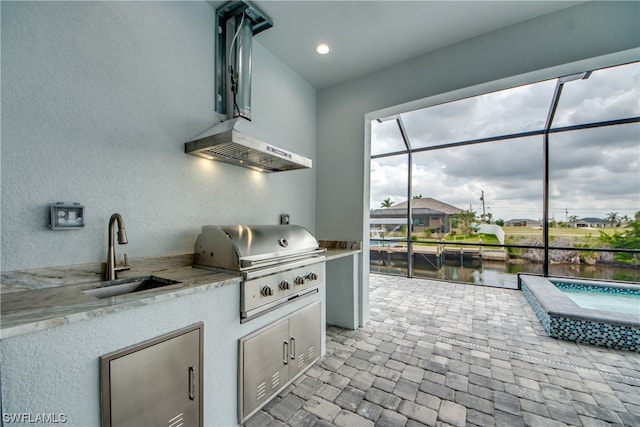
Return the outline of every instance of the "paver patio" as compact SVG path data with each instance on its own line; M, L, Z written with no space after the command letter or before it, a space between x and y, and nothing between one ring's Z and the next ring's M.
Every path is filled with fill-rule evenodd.
M370 279L370 321L363 327L353 331L330 326L327 331L327 354L293 384L247 421L246 426L346 426L517 426L640 426L640 354L559 340L548 337L520 291L371 274Z

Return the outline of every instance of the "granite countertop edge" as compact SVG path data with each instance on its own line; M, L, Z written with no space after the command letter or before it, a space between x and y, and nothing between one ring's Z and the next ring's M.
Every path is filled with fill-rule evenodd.
M328 249L325 254L325 261L329 261L354 255L362 252L362 250L361 249L357 250L339 249L341 250L335 249Z
M357 254L362 252L362 243L359 241L351 241L329 240L319 240L319 246L325 249L325 260L329 261Z
M117 278L122 279L152 275L179 281L176 285L114 297L98 299L81 292L96 287L102 282L99 264L87 264L74 266L45 268L4 273L0 275L2 286L2 305L0 329L0 340L102 316L122 311L158 303L226 286L239 284L241 279L240 275L191 267L192 255L173 256L132 260L131 265L136 267Z

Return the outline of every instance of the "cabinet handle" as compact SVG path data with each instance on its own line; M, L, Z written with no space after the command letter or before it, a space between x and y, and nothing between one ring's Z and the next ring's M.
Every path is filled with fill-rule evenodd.
M295 360L296 356L295 337L291 337L290 339L291 345L291 354L290 356L292 360Z
M195 400L196 381L195 374L195 367L190 365L189 370L189 399L191 400Z
M283 364L286 365L288 364L288 358L289 354L288 349L289 343L286 341L284 341L283 344Z

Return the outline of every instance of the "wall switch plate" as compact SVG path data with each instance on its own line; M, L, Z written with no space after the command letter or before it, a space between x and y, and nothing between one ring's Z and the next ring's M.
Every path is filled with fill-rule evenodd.
M78 203L72 203L59 202L50 205L50 222L49 227L53 230L67 230L85 227L84 216L84 207Z
M283 225L289 225L290 221L290 217L289 214L281 214L280 219L280 224Z

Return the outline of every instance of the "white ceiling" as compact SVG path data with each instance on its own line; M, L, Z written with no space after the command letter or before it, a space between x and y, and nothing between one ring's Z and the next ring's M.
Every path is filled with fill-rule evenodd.
M512 1L253 1L273 22L273 27L255 36L255 40L317 89L321 89L380 70L395 64L467 39L540 16L573 6L584 1ZM322 56L315 53L315 45L321 41L328 42L332 48L331 54ZM225 2L213 1L214 9Z

